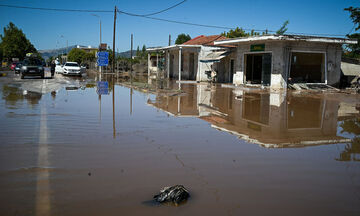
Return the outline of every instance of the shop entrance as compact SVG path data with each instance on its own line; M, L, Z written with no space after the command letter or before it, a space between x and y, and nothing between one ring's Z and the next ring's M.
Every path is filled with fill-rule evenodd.
M289 79L293 83L325 83L325 53L316 53L296 52L292 52Z
M245 71L246 77L245 76L246 83L251 84L255 84L270 85L271 75L271 69L272 57L271 53L262 53L260 54L247 54L245 55L246 67L246 73Z

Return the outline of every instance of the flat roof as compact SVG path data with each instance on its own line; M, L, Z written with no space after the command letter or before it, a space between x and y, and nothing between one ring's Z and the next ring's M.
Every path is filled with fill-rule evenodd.
M228 40L214 41L215 45L232 44L245 42L262 41L303 41L310 42L329 43L350 44L357 44L357 39L338 38L326 37L307 36L305 35L266 35L262 36L256 36L246 37L227 39Z

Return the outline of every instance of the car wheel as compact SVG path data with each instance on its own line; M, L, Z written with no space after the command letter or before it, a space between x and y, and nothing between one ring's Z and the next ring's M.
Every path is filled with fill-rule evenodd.
M360 78L358 78L357 81L357 85L360 86Z

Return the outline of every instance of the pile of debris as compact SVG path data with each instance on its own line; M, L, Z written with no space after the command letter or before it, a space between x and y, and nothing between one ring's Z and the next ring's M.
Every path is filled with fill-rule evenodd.
M291 84L288 84L288 89L297 90L307 90L324 91L332 91L339 92L340 90L336 88L326 84L318 83L295 83Z

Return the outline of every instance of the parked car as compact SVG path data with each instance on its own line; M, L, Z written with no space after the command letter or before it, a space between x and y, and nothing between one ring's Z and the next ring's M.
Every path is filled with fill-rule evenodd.
M14 69L15 73L15 74L19 74L20 72L20 70L22 66L22 62L18 62L17 64L16 62L16 65Z
M22 80L25 76L41 76L41 78L44 78L44 66L43 68L42 63L39 59L30 57L29 58L25 58L20 69L21 77Z
M66 75L74 75L81 76L82 72L81 68L77 62L66 62L63 67L63 74Z

